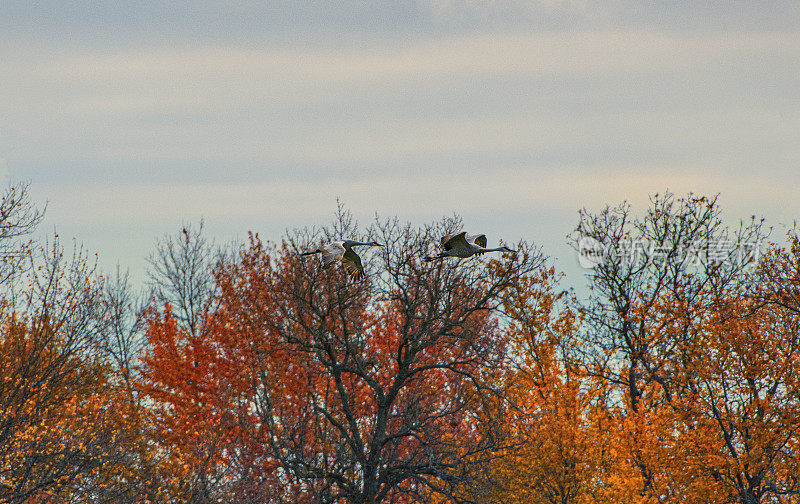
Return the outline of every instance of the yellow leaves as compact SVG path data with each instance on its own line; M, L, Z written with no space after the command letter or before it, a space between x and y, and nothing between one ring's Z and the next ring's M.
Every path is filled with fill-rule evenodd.
M681 288L662 292L651 302L634 298L630 311L619 316L634 326L629 347L609 346L595 349L601 360L578 362L577 368L562 360L562 351L584 320L567 309L557 314L558 298L546 289L546 275L537 280L521 279L506 294L504 309L509 315L508 338L514 345L514 362L518 367L507 387L508 399L515 405L505 417L512 446L493 466L493 474L501 483L494 498L510 502L554 502L558 496L566 502L652 503L656 502L723 503L735 495L757 474L767 474L782 485L792 485L792 470L798 468L796 432L800 432L800 404L790 392L800 386L800 323L796 314L779 304L759 302L734 293L723 298L717 293L695 295L690 302ZM615 365L617 380L601 366Z
M5 430L0 442L0 471L5 481L21 493L32 487L44 488L43 493L50 496L65 495L87 485L105 489L117 478L132 470L120 460L123 456L122 445L129 451L135 447L134 437L142 433L131 421L133 417L127 411L130 404L128 392L113 383L114 372L96 353L96 345L83 345L83 336L72 325L75 315L58 311L77 309L68 303L90 302L83 295L72 297L66 294L65 305L43 305L27 313L0 311L0 404L4 408L0 414Z

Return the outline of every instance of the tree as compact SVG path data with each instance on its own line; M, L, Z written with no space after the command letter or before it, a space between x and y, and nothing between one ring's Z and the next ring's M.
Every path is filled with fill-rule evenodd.
M104 318L106 322L100 333L99 344L101 348L111 360L124 379L126 387L131 395L135 392L132 383L132 373L135 369L138 354L142 351L145 343L143 331L141 325L141 317L147 303L134 294L129 284L128 272L122 273L118 265L114 277L104 279L103 286L104 305L105 309Z
M617 390L609 396L608 409L616 427L609 433L616 446L615 476L611 483L616 500L636 502L739 502L749 504L768 498L779 501L795 494L796 482L786 475L796 474L796 399L793 393L796 370L796 322L789 311L769 308L767 293L779 292L766 278L764 263L753 271L756 250L764 236L760 222L755 219L732 232L722 224L715 199L691 196L680 200L668 195L654 198L645 219L634 221L625 205L593 215L584 213L578 233L604 245L610 254L589 273L594 297L580 308L588 323L582 334L582 353L577 354L587 372ZM625 255L638 243L639 260ZM784 271L789 261L769 271Z
M796 227L787 233L787 246L781 247L772 243L770 248L759 263L757 273L751 277L751 294L763 303L774 304L794 313L800 314L800 236Z
M569 292L556 290L559 278L553 267L541 269L533 275L519 278L504 296L505 327L512 357L506 393L508 400L503 413L501 427L506 437L506 449L489 466L488 478L478 502L546 504L595 503L606 502L605 489L611 442L605 432L610 424L604 408L606 390L587 378L571 360L568 349L576 343L575 334L580 321L566 301Z
M20 184L15 186L10 186L0 197L0 285L4 285L13 276L20 265L24 262L25 252L30 243L20 243L19 239L31 233L42 219L44 215L43 211L38 210L30 200L28 184Z
M68 260L57 241L38 252L28 252L26 274L10 287L13 295L0 300L0 487L0 498L7 502L112 502L125 492L131 477L130 467L127 463L133 437L126 412L127 396L119 390L117 379L103 352L97 350L97 338L105 322L101 279L96 277L86 254L79 249Z
M141 347L149 353L160 352L160 362L142 369L163 366L157 373L168 373L167 369L185 369L187 390L180 392L171 391L169 383L153 379L153 375L141 381L137 375L133 381L133 390L155 397L163 397L178 393L194 399L198 391L193 388L205 378L202 373L209 371L201 367L201 358L195 358L193 354L204 350L204 326L217 290L213 269L227 256L225 250L217 247L204 236L204 221L195 227L187 223L173 236L166 235L157 243L155 251L148 257L148 282L152 300L140 313L135 329L143 332L144 338ZM207 409L208 404L192 399L193 403L183 411L184 417L195 423L184 424L182 428L169 427L150 405L145 408L146 413L161 418L147 435L159 448L165 463L173 470L172 478L165 474L172 499L182 499L186 502L208 502L229 477L230 469L214 463L222 450L218 431L202 429L215 418ZM159 327L163 335L186 343L179 352L162 350L154 340L155 336L154 327ZM125 296L119 296L120 301L134 302ZM139 370L140 365L128 369Z
M651 198L651 206L643 219L635 219L626 203L614 208L608 207L595 216L584 210L573 240L577 249L581 240L588 239L600 244L606 251L605 259L587 272L591 298L579 307L587 322L588 353L584 355L594 369L612 382L624 388L631 409L635 411L645 385L653 383L662 390L667 401L676 393L670 382L672 371L668 366L681 360L681 354L692 335L690 325L695 320L693 310L709 300L735 290L741 285L742 272L748 265L748 254L764 237L761 222L755 220L733 232L723 225L716 199L692 195L677 199L670 193ZM683 341L660 337L660 329L673 321L656 316L658 305L672 298L683 304Z
M475 468L498 448L487 414L501 398L506 342L497 320L503 292L516 279L539 269L543 258L521 243L523 254L503 257L506 268L489 268L484 260L441 262L429 265L420 260L442 235L461 224L453 220L419 230L392 220L375 223L366 234L386 248L363 257L367 278L352 283L337 269L324 270L317 260L298 257L298 253L333 237L360 237L348 214L342 212L332 228L296 231L279 247L265 245L255 235L236 261L225 265L218 274L219 295L200 337L191 341L169 313L150 321L150 348L143 371L150 395L160 404L161 419L175 439L199 431L189 442L218 440L211 465L242 468L248 460L252 494L268 494L270 486L281 485L287 500L331 503L430 502L440 498L469 503L467 488L476 478ZM219 483L238 490L240 500L247 494L243 472L222 475ZM186 456L194 463L204 463L198 457Z
M196 228L189 224L184 224L180 232L173 236L166 235L157 243L156 250L147 258L150 268L148 272L149 283L153 297L162 305L169 303L177 320L188 328L195 335L204 318L208 303L214 294L215 283L213 269L217 262L226 256L224 250L215 248L214 243L207 240L203 233L204 223L202 219Z
M727 498L746 504L761 502L798 502L800 495L800 457L797 452L800 441L800 397L797 392L800 378L800 311L797 304L798 240L796 234L789 232L787 249L773 244L761 257L756 267L748 271L744 278L745 287L716 300L707 314L696 354L685 376L693 392L676 406L679 413L696 427L690 431L691 460L714 477Z
M758 300L743 296L732 296L719 302L708 318L697 353L687 370L686 380L691 392L675 404L676 414L685 425L693 427L686 430L687 465L712 476L715 483L721 490L720 502L734 500L743 504L754 504L764 502L797 502L800 491L798 476L800 469L798 450L800 443L800 339L800 316L776 305L760 305Z

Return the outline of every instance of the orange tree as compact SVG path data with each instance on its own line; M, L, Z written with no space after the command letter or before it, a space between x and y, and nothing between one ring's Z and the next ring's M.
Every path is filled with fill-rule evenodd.
M800 387L800 317L774 305L761 305L759 301L741 296L724 300L709 317L707 327L702 334L702 346L688 369L687 381L691 391L676 403L676 414L686 427L686 465L711 476L720 490L720 502L732 500L746 504L766 502L797 502L800 461L797 450L800 442L800 397L796 394Z
M481 502L504 503L550 503L554 504L604 502L604 480L610 442L604 432L609 423L604 407L604 389L582 374L580 367L574 366L570 349L577 341L575 337L580 321L565 302L568 292L558 290L558 277L553 267L540 269L534 274L517 277L503 297L504 327L511 358L505 393L508 401L499 405L504 408L498 430L504 435L504 447L499 457L490 462L486 483L478 489ZM497 262L494 266L501 269L508 266Z
M724 502L730 495L709 466L687 465L696 444L698 413L685 414L698 392L696 365L708 357L707 350L713 330L707 322L718 315L721 300L732 299L748 285L744 272L754 247L763 236L760 222L754 220L732 231L723 225L716 199L690 195L680 199L668 194L654 196L643 218L634 217L627 204L592 214L583 210L576 234L576 245L587 239L605 248L606 258L587 272L590 289L589 299L577 308L586 321L582 328L579 360L586 374L609 387L607 409L613 427L608 434L614 445L613 456L614 469L607 480L611 494L619 502Z
M494 456L498 438L488 429L491 404L501 401L508 342L496 319L503 293L515 278L539 270L542 257L533 253L503 257L504 268L489 268L483 259L428 264L421 261L442 234L454 230L458 223L451 221L419 230L392 221L376 222L367 233L386 247L363 252L366 279L352 282L337 268L324 270L318 260L297 255L324 240L360 236L346 213L329 229L295 232L279 247L264 245L257 237L217 273L219 293L197 339L178 328L169 311L151 318L148 332L151 345L142 369L145 389L155 401L168 443L175 445L188 466L210 465L217 482L208 498L225 494L228 501L247 501L256 495L264 502L346 502L351 503L469 501L465 489L475 481L481 462Z
M739 290L710 295L696 310L695 320L691 327L692 341L681 350L686 359L672 365L676 393L658 415L649 415L653 444L648 450L669 456L667 468L675 473L679 467L694 480L694 485L685 484L681 500L700 502L739 502L743 504L766 502L797 502L799 458L797 452L800 435L800 398L797 394L800 369L800 314L772 298L776 290L774 273L798 262L784 251L771 249L757 267L743 275ZM663 338L683 341L686 333L687 304L677 296L665 296L663 301L656 304L653 319L660 320L659 327Z
M27 184L9 188L0 195L0 502L151 502L157 500L158 486L151 459L152 452L142 434L147 431L146 417L139 414L126 376L128 367L121 358L126 352L113 352L121 345L108 345L110 341L133 340L111 337L123 319L132 320L113 308L119 305L83 250L76 247L71 257L65 254L56 236L52 243L39 248L24 240L44 215L30 201Z
M50 247L24 256L28 266L15 272L13 283L6 285L0 305L0 499L6 502L119 502L131 496L131 488L141 460L132 458L140 444L137 427L132 423L129 395L124 389L122 379L98 344L106 324L106 305L102 290L102 279L95 274L84 253L78 250L69 260L57 242Z
M756 267L747 274L745 289L715 301L713 310L706 319L701 348L687 375L693 392L682 405L681 413L689 414L694 426L691 449L692 459L714 477L729 498L748 504L758 502L798 502L800 495L800 395L800 310L798 290L800 274L800 243L795 232L789 232L787 248L771 244Z

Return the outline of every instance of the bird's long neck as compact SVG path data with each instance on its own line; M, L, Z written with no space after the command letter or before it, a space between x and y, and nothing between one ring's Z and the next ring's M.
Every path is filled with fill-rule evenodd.
M480 248L480 252L491 252L502 251L506 251L506 248L504 247L499 247L495 248Z

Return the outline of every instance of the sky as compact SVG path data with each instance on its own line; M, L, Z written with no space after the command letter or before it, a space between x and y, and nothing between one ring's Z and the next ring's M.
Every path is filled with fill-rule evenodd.
M335 213L337 198L365 225L377 214L423 224L457 212L468 231L486 233L491 245L523 239L538 244L573 281L582 273L565 238L578 223L578 209L596 210L627 200L640 211L655 192L717 194L727 220L762 216L781 233L797 216L800 184L800 4L795 1L754 2L493 0L339 1L335 2L253 1L234 2L6 0L0 6L0 182L30 181L33 200L48 208L40 233L57 232L99 254L101 269L129 268L134 281L143 281L147 258L158 238L203 219L210 235L220 242L241 241L249 230L278 241L286 229L329 223Z

